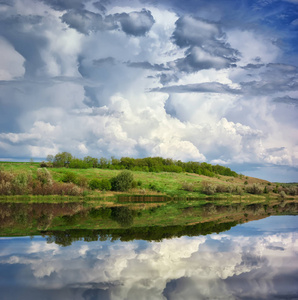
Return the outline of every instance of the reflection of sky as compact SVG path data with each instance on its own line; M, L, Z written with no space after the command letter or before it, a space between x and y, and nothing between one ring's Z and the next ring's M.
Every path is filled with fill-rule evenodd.
M99 242L76 242L68 247L61 247L55 244L47 244L43 238L0 238L0 279L1 299L46 299L83 299L225 299L298 298L298 290L296 284L298 280L298 231L297 216L268 217L269 218L240 225L227 232L205 236L176 238L157 242L136 241L132 242L109 241Z

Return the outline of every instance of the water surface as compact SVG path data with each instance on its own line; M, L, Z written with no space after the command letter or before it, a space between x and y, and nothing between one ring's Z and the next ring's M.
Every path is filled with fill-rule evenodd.
M151 241L138 240L123 242L119 240L75 241L69 246L64 247L43 237L0 238L0 279L1 299L198 299L298 299L298 216L272 216L265 219L238 225L223 233L194 236L185 236L159 241Z

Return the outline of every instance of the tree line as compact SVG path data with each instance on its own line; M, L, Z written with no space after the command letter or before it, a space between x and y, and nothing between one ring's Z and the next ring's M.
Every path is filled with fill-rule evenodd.
M87 156L82 159L74 157L70 152L62 152L55 155L47 155L47 162L42 162L41 167L55 167L57 168L62 167L83 169L92 168L110 169L117 170L122 170L124 169L134 171L157 172L174 172L178 173L183 172L193 173L206 176L213 177L217 175L232 176L237 178L238 174L230 169L230 168L218 165L212 165L205 162L193 162L195 161L183 162L180 160L174 160L169 158L155 157L138 158L124 157L119 159L112 157L109 159L102 157L98 159L90 156Z

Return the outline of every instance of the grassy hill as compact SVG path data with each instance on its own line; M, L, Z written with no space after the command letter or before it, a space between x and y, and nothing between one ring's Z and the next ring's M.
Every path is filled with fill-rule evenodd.
M218 197L234 197L254 195L261 195L258 197L296 197L298 190L297 184L289 186L270 183L268 181L242 175L230 176L217 175L213 177L184 172L177 173L173 172L154 172L132 171L134 182L132 187L124 194L135 195L165 195L173 197L186 197L205 198L211 195ZM40 168L40 163L0 162L0 195L66 195L96 197L101 197L114 196L122 193L114 191L95 189L90 189L90 182L95 179L104 180L110 180L119 174L123 170L116 170L93 168L80 169L61 167L63 168Z

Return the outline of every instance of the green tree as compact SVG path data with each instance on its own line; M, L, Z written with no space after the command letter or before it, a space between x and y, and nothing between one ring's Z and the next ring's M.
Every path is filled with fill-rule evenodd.
M67 152L63 152L55 155L53 163L54 167L68 167L70 163L73 158L71 154Z

